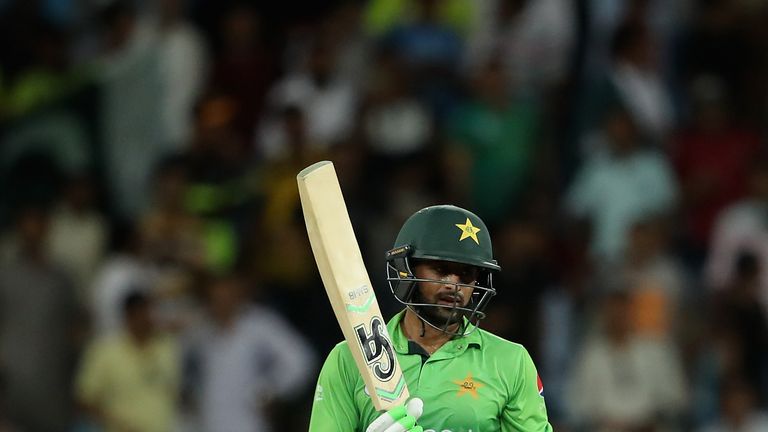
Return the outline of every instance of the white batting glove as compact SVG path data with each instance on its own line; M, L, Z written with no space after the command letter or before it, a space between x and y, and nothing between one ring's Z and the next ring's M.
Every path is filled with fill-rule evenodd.
M366 430L366 432L423 432L422 426L416 426L416 420L423 414L423 401L418 398L413 398L404 405L400 405L387 411L376 419L371 424Z

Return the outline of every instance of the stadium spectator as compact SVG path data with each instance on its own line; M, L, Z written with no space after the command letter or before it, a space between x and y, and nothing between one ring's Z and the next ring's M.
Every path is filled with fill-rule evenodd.
M527 184L531 168L535 160L540 125L538 108L535 101L520 93L510 94L506 85L502 67L498 61L491 61L477 71L472 83L472 96L457 108L446 127L445 133L450 141L446 155L445 180L454 199L475 209L489 225L498 224L510 215L511 210L519 203L520 196Z
M714 306L713 317L725 331L735 336L735 345L731 354L735 358L734 372L738 371L753 389L757 403L762 407L768 400L768 316L761 301L760 290L763 270L762 263L758 261L756 256L746 253L738 256L734 265L734 276L728 287L714 296Z
M595 128L599 128L601 120L612 107L619 104L625 107L641 137L657 144L664 144L675 122L675 114L670 93L659 69L658 53L648 28L643 22L629 22L618 27L611 40L611 63L605 75L597 78L587 87L581 114L583 119L583 133L591 133Z
M117 0L104 6L100 23L103 27L100 35L101 51L98 57L92 61L100 88L101 140L103 144L103 155L110 195L114 201L113 205L120 217L128 221L136 218L147 205L146 192L152 167L157 159L172 149L171 143L160 141L161 109L156 100L162 82L158 65L158 40L156 27L128 0Z
M123 317L122 301L132 291L138 289L146 290L146 293L151 293L156 279L156 274L142 249L143 243L140 238L140 233L134 226L113 226L110 242L110 249L95 275L93 285L90 290L92 294L92 300L89 304L89 310L91 321L91 333L97 336L103 336L117 332L122 329Z
M76 378L75 389L76 398L83 411L85 417L106 431L113 432L123 431L166 432L174 428L178 420L177 415L181 367L181 362L176 341L172 338L157 332L152 315L152 302L146 294L138 291L132 291L123 299L122 306L124 320L123 331L93 340L83 356Z
M172 148L179 148L188 142L192 129L192 116L194 105L203 91L209 70L209 55L203 37L194 25L184 17L186 0L162 0L157 2L157 9L154 18L158 34L158 66L161 92L159 98L161 122L158 141L165 144L170 144Z
M258 153L270 160L278 159L288 153L286 138L280 127L279 115L286 107L297 106L303 110L306 116L308 137L318 151L325 151L349 138L354 130L355 111L357 107L359 96L352 85L336 76L336 47L321 39L314 40L307 63L302 70L294 71L289 75L275 83L268 93L267 100L269 112L265 113L258 139Z
M649 215L632 223L628 233L627 248L619 262L607 263L601 266L604 278L619 278L627 283L631 302L630 316L635 330L640 336L666 339L672 342L678 342L684 325L685 309L689 294L686 275L681 265L670 252L668 228L663 219Z
M527 0L505 1L492 0L477 3L476 9L480 17L476 18L465 52L468 71L497 58L502 62L506 82L515 87L530 90L548 90L552 87L562 83L568 76L572 51L576 43L576 7L570 2L562 0L543 0L533 1Z
M200 432L230 432L282 430L283 426L272 423L271 413L274 413L274 404L301 395L308 385L315 367L314 353L304 339L277 313L266 306L251 304L245 280L231 275L213 279L206 288L206 317L199 327L191 330L187 337L185 360L185 380Z
M722 81L713 76L696 77L691 86L692 120L676 135L672 147L672 159L681 188L681 207L685 240L696 266L700 266L705 254L716 217L724 208L742 197L747 192L750 163L758 156L760 148L759 135L753 130L737 122L733 113L732 102Z
M91 303L93 294L91 290L96 272L104 257L107 246L109 222L103 213L96 206L96 187L93 178L85 174L71 176L67 181L60 201L51 216L51 224L48 243L51 259L65 269L72 279L76 293L78 304L85 306Z
M686 384L680 359L673 345L661 340L642 337L634 331L631 316L631 301L628 293L618 288L604 297L600 328L596 334L586 340L573 368L567 393L571 420L580 430L601 432L616 431L626 432L680 427L686 403ZM589 391L590 397L584 397L584 391Z
M761 269L768 266L768 191L768 166L761 158L752 161L749 177L750 193L743 199L733 203L721 211L717 218L711 235L709 252L704 269L705 282L712 290L719 290L727 287L734 277L734 263L740 254L747 253L755 256ZM768 272L761 272L760 281L759 296L764 307L768 307Z
M76 297L70 281L64 272L49 261L46 246L50 216L49 212L36 206L25 205L18 210L13 239L15 253L7 260L0 261L0 369L4 382L4 394L8 418L22 430L50 432L65 430L71 417L71 400L69 386L75 351Z
M263 114L264 102L269 86L275 74L275 66L272 62L272 54L265 45L264 36L264 24L256 9L242 1L227 9L217 23L214 39L216 49L214 55L210 79L207 88L220 92L233 98L238 108L234 122L236 130L245 140L250 141L255 134L255 123Z
M565 196L565 209L568 214L589 224L592 232L592 252L599 259L618 259L626 248L628 231L633 222L644 215L653 214L662 215L671 213L676 203L677 189L672 171L664 154L648 148L643 147L630 114L617 105L605 115L600 139L589 149L586 159L578 171Z

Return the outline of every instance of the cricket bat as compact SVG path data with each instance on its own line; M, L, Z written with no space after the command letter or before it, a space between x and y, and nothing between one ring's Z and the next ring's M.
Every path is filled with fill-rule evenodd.
M318 269L334 312L375 408L380 411L405 403L409 396L407 386L371 284L350 220L334 166L330 161L322 161L303 169L297 176L298 187L309 238Z

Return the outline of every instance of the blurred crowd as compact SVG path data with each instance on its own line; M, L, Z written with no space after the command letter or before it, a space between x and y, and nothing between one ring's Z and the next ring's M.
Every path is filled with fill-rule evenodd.
M185 0L0 0L0 431L217 432L306 430L316 375L326 354L342 337L322 289L305 231L294 175L305 166L327 158L335 163L356 232L385 316L399 309L385 282L384 256L406 216L428 204L451 203L471 209L488 223L502 270L484 327L529 349L538 367L554 430L575 432L768 431L768 128L768 3L756 0L341 0L311 3Z

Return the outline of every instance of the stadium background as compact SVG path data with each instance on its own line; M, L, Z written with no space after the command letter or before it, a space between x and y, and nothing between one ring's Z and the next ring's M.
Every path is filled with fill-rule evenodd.
M737 430L721 425L745 422L764 428L768 394L768 272L768 170L765 145L768 110L768 3L757 0L393 0L302 2L43 0L2 0L0 10L0 430L38 431L85 430L95 426L76 399L75 378L89 344L120 326L119 297L137 288L152 295L158 326L185 348L186 335L210 318L205 305L212 285L229 278L248 286L249 302L294 327L304 339L295 354L303 373L287 378L274 368L253 368L251 404L281 431L306 429L316 374L327 351L342 338L319 282L306 238L295 188L295 173L321 158L334 160L371 277L387 317L397 310L384 280L384 255L405 216L427 204L454 203L474 210L489 223L502 272L485 327L530 349L543 381L551 419L557 431ZM185 420L179 430L194 430L206 388L183 377L173 411ZM180 360L177 372L187 378L188 363Z

